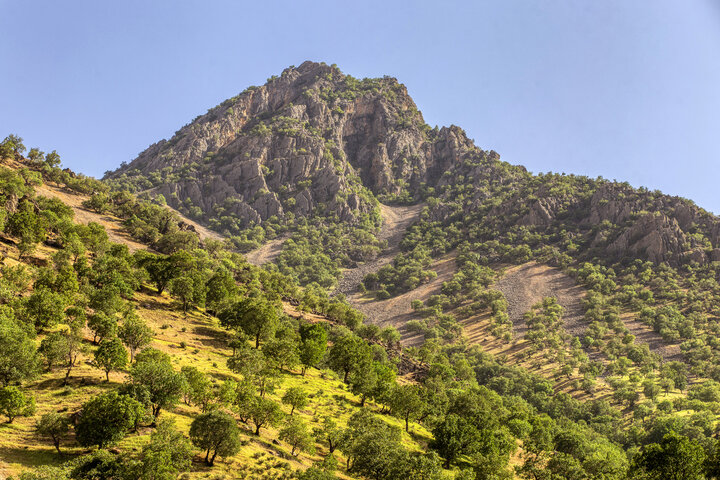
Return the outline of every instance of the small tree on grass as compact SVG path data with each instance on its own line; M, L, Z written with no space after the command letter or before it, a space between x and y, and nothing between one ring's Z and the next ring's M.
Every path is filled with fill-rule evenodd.
M242 331L253 338L255 342L255 347L259 348L261 341L271 337L277 327L280 314L280 309L276 304L264 299L258 298L248 298L235 303L220 313L219 318L223 326Z
M131 383L146 390L154 419L159 416L161 409L170 407L176 404L182 392L184 382L182 375L174 370L169 355L151 348L138 354L136 362L130 372Z
M35 425L35 431L39 436L49 438L52 442L58 453L61 453L60 447L61 441L67 434L69 432L70 424L70 417L54 412L53 412L42 415Z
M170 293L178 299L181 303L183 308L183 312L187 313L188 307L192 301L195 290L193 279L188 275L182 275L171 280L169 286Z
M330 416L323 418L323 424L321 428L316 428L313 432L317 438L327 444L329 453L332 454L342 441L344 432Z
M398 386L394 389L391 396L391 409L394 416L404 419L406 432L409 432L409 422L411 418L416 418L420 414L423 403L419 393L419 387L409 384Z
M93 314L88 318L87 325L93 333L93 343L97 344L99 340L112 337L116 335L118 331L118 323L116 318L108 315L101 311Z
M251 402L248 413L251 421L255 426L255 435L260 435L260 431L262 427L268 425L275 426L283 419L283 414L279 405L275 402L266 398L259 397L255 397Z
M126 367L128 363L128 354L120 339L116 337L115 338L103 340L95 352L94 357L96 366L106 372L106 381L109 381L109 373L114 370L119 371Z
M18 388L14 386L8 386L0 389L0 413L8 418L7 423L12 423L17 416L31 416L35 411L35 401L34 397L25 394Z
M279 439L288 443L292 448L291 455L295 455L296 450L305 451L310 452L314 450L314 439L310 434L306 425L301 419L294 417L289 419L280 431L278 437Z
M205 461L207 465L212 466L217 455L224 457L233 455L239 451L240 445L240 439L239 430L233 418L226 413L219 411L212 411L200 415L194 419L191 425L189 434L192 444L206 452Z
M126 316L118 332L118 336L130 350L130 361L133 361L137 350L149 344L152 340L153 332L139 316L133 312L129 312Z
M177 430L173 419L164 419L159 422L155 431L151 434L149 443L144 445L140 456L142 473L139 478L157 480L175 480L179 472L188 470L191 466L192 446L190 442L182 433Z
M282 398L282 403L291 406L291 410L290 415L292 416L296 408L299 409L304 407L308 404L307 394L304 390L298 387L290 387L285 393Z
M41 342L40 350L45 358L49 368L51 369L55 366L60 366L66 370L63 385L66 385L70 377L72 370L77 364L80 354L86 352L87 348L82 342L82 334L79 330L73 329L69 329L64 331L52 332Z
M122 439L129 430L139 423L139 419L145 417L145 407L136 400L125 395L120 395L113 391L98 396L85 403L80 410L78 423L75 428L77 441L81 445L86 447L96 445L101 448L111 445Z

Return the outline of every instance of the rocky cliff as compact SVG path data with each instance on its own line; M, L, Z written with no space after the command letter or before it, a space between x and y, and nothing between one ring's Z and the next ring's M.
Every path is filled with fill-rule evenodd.
M241 220L243 226L288 214L303 216L316 212L336 214L341 220L350 221L374 208L373 194L387 199L411 201L424 185L434 183L466 150L475 148L462 131L456 127L430 130L404 87L392 78L358 80L324 64L306 62L298 67L289 68L260 87L252 87L212 109L181 129L168 141L161 141L151 146L129 164L109 174L107 178L130 183L138 190L150 190L154 195L162 194L173 207L190 205L199 208L204 216L231 215Z
M318 215L337 219L348 224L378 220L377 202L409 203L434 197L427 219L442 223L457 212L458 197L465 217L482 210L478 223L494 219L495 225L518 225L537 230L576 231L586 236L588 246L612 258L636 258L675 265L690 261L701 263L720 260L720 220L686 200L599 179L571 176L533 176L523 168L500 163L497 153L481 151L458 127L429 128L404 86L391 77L358 80L327 64L306 62L298 67L290 67L261 87L251 87L200 116L176 132L174 136L151 146L130 163L107 175L109 180L138 192L160 195L171 205L217 228L235 231L270 220L281 222L285 219ZM490 202L491 209L481 209Z

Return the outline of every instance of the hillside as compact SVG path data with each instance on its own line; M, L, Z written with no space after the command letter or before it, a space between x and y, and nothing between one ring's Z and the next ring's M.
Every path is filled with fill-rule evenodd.
M717 478L720 452L715 436L720 412L720 219L686 200L622 183L565 174L534 174L476 146L458 126L430 128L403 85L391 77L357 80L333 66L305 61L211 109L100 181L60 170L57 159L24 151L15 135L3 141L3 244L5 263L0 275L0 318L45 365L5 383L36 399L37 412L21 411L0 454L11 473L42 465L60 466L51 474L81 479L77 465L117 469L117 479L153 477L153 448L172 456L161 435L194 440L193 461L161 478L223 478L506 479L611 480L663 478L665 462L689 462L699 478ZM100 392L117 392L122 401L148 412L106 445L83 441L82 415ZM137 359L110 371L108 383L95 358L98 321L121 356L136 349L117 333L142 321L154 332ZM67 464L30 432L38 416L58 409L72 414L65 444L75 459ZM210 414L239 444L215 463L198 452L197 424ZM68 389L47 338L81 344ZM295 409L290 406L291 386L305 390L305 404ZM183 377L152 391L153 376ZM176 418L175 431L159 423L163 417ZM158 400L174 391L158 417ZM48 287L63 289L48 301ZM12 269L26 264L28 276ZM252 429L264 421L260 436Z

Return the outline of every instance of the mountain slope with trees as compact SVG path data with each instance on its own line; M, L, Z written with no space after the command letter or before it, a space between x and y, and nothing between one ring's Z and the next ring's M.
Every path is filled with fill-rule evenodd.
M459 127L429 128L402 85L392 78L356 80L329 65L306 62L213 108L100 181L60 169L58 153L26 152L20 138L11 134L0 145L0 200L5 205L0 222L4 263L0 271L0 412L9 421L0 457L22 480L112 478L224 478L505 479L653 479L675 472L678 479L718 478L720 455L716 437L720 400L720 284L720 219L686 200L607 180L560 174L533 174L475 146ZM563 282L565 295L537 292L522 314L508 308L507 285L536 270L549 271ZM47 189L82 196L81 207L109 217L119 240L130 238L144 249L110 242L102 224L75 222L75 210L56 198L37 195ZM249 264L241 254L272 241L275 250L262 267ZM223 235L227 241L200 235L167 205ZM394 219L405 231L383 227L383 212L405 212L413 218ZM384 315L395 319L397 329L377 326Z

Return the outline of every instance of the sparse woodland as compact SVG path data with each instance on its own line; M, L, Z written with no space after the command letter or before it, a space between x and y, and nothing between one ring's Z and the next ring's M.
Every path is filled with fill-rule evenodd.
M615 182L563 174L534 175L474 146L459 128L430 129L396 79L356 80L333 67L308 62L226 101L100 181L62 169L59 154L26 149L20 137L11 134L0 145L0 386L0 476L23 480L68 479L454 479L708 479L720 477L720 447L717 436L720 407L720 220L685 200ZM508 314L508 299L495 285L508 268L530 262L550 266L583 287L581 325L571 333L564 322L565 307L552 295L539 299L519 320ZM403 324L385 325L362 313L362 305L390 301L440 279L433 265L450 254L454 269L433 293L411 300ZM396 246L378 238L382 222L380 205L425 205ZM345 273L395 248L393 260L363 278L348 297L334 290ZM278 257L263 266L250 265L242 254L280 236L285 239ZM253 171L260 183L227 186L218 180L240 163ZM258 99L293 90L296 81L305 86L289 103L257 106ZM197 197L208 181L227 194L225 200ZM314 158L318 163L303 177L287 171ZM187 217L215 230L217 238L200 235ZM236 144L222 138L220 124L239 131ZM120 231L129 241L111 242L107 230ZM385 162L381 172L366 167L371 160ZM60 200L64 194L81 200L72 206ZM205 151L194 148L196 138L207 139ZM479 328L481 338L467 336L469 328ZM95 221L78 222L78 211Z

